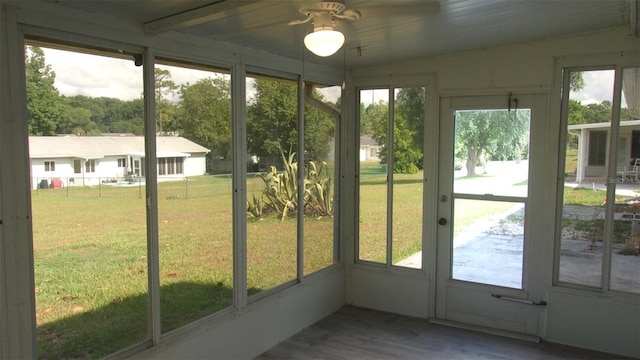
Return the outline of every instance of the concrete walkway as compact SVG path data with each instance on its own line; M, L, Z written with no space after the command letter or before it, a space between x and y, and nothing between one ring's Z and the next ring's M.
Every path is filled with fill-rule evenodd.
M523 245L522 230L505 234L497 233L489 229L497 224L495 219L483 219L467 227L468 231L455 236L453 248L452 277L461 280L517 288L521 288L522 283ZM589 286L599 287L601 282L602 262L602 242L596 242L594 246L590 241L564 237L561 246L560 280ZM626 255L620 254L623 244L614 244L612 252L611 289L640 293L640 256ZM574 205L564 205L563 210L563 218L575 220L597 220L604 219L604 208ZM509 170L509 179L502 185L519 183L518 176L522 177L527 165L522 163L492 166L493 169ZM622 183L616 185L616 195L634 197L639 197L640 183ZM466 180L459 183L465 187L456 188L457 193L468 188L476 192L478 187L490 186L492 178L479 178L479 180ZM422 268L422 251L400 261L393 265L415 268ZM606 190L606 184L595 182L567 183L567 187L579 187L597 190Z
M521 279L523 255L522 247L523 241L522 236L514 236L477 233L475 237L461 245L454 248L452 271L454 279L515 288L521 288ZM588 240L562 240L560 276L561 281L596 287L600 287L600 275L602 267L602 243L597 243L594 247ZM619 253L623 246L615 243L612 253L611 289L623 291L640 292L640 256L624 255ZM422 252L418 252L394 265L413 268L421 268Z

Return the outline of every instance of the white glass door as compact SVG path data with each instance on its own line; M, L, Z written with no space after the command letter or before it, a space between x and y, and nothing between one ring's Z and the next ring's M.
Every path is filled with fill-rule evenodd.
M527 234L527 214L529 201L530 131L534 112L535 96L508 96L460 97L441 99L439 181L437 283L436 316L441 319L537 336L537 307L542 305L536 286L527 285L540 276L538 270L526 268L526 264L531 264Z

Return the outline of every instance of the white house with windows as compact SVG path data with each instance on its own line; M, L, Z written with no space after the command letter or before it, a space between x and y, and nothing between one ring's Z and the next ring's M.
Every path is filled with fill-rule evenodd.
M144 137L127 135L117 136L80 137L72 136L29 136L32 187L93 186L102 183L114 183L135 178L145 177ZM176 136L156 137L157 155L157 174L159 179L172 179L206 174L205 156L210 150L184 138Z
M376 140L369 135L362 135L360 138L360 144L359 157L360 161L379 161L380 159L379 155L381 150L381 147Z
M588 178L596 178L604 176L607 170L607 160L609 152L609 135L611 127L611 122L568 125L568 134L577 136L577 149L576 182L581 182ZM616 166L618 179L625 182L631 178L637 179L639 170L636 160L640 158L640 120L620 121Z

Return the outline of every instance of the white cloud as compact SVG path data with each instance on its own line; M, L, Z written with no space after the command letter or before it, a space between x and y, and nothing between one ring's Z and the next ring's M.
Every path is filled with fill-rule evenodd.
M59 50L43 48L46 63L50 65L56 74L55 85L61 95L71 96L82 95L93 97L111 97L126 100L136 99L141 97L143 85L142 72L142 67L136 67L132 60L126 60Z
M599 103L606 101L613 101L614 70L599 70L597 71L586 71L582 73L585 84L584 88L580 91L575 92L571 91L570 98L579 101L584 105L592 103Z

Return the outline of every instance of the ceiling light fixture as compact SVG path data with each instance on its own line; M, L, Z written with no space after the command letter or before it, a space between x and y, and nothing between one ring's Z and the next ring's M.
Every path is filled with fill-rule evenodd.
M327 57L336 53L343 45L345 41L345 37L340 31L334 30L331 19L331 16L327 13L314 16L314 27L313 31L305 36L304 43L307 49L318 56Z

